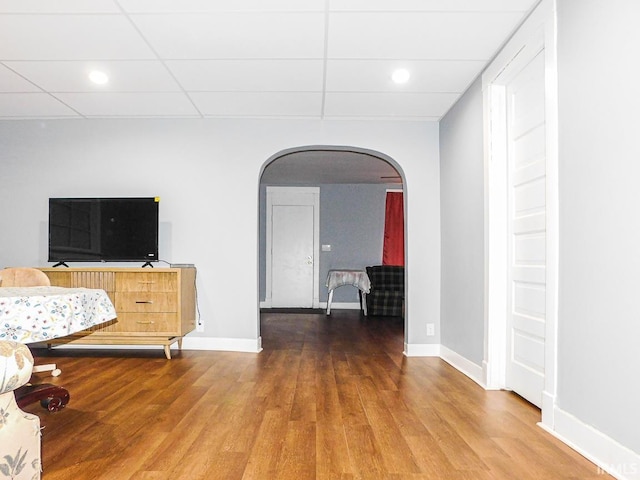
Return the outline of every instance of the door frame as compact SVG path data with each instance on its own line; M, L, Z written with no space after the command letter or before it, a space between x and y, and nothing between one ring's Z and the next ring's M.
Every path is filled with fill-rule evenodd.
M320 187L298 187L266 186L266 226L265 251L266 257L265 300L264 304L265 308L271 308L272 304L272 215L273 205L289 205L287 199L295 195L302 195L313 198L311 203L314 207L313 232L313 289L312 308L319 308L319 231Z
M520 69L544 48L545 54L545 132L546 162L546 283L545 377L542 395L542 425L553 429L557 390L557 326L559 222L558 204L558 112L555 0L543 0L527 19L482 75L484 108L485 168L485 354L483 362L483 381L487 389L502 389L506 387L507 324L508 246L508 214L506 98L505 85L511 73Z

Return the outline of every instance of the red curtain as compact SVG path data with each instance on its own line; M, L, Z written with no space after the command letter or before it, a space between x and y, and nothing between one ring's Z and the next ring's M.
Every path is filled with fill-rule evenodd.
M383 265L393 265L404 266L404 223L403 192L387 192L386 201L383 252L383 256L382 261Z

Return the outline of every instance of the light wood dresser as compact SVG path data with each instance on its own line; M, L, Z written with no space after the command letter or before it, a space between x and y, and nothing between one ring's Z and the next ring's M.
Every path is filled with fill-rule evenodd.
M196 313L195 268L121 268L41 268L54 286L97 288L105 290L116 308L117 319L73 335L55 340L50 343L65 343L107 345L162 345L167 359L171 358L170 346L176 342L182 348L182 337L195 329Z

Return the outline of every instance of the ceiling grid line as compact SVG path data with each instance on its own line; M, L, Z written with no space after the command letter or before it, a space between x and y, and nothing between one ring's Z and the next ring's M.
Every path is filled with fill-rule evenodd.
M33 118L279 118L437 121L451 108L539 0L358 0L194 0L95 0L91 2L3 0L0 8L0 119ZM109 71L109 83L96 86L86 78L91 68ZM393 70L401 67L411 71L410 81L396 86L390 79Z

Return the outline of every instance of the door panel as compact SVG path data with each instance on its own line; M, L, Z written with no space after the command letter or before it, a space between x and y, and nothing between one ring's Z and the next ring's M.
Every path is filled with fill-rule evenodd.
M316 187L289 187L267 186L266 232L266 287L265 306L270 307L299 308L317 308L319 304L319 272L317 259L319 255L319 209L320 189Z
M314 239L314 207L309 205L274 205L272 211L272 307L292 307L309 308L313 307Z
M544 54L542 50L536 57L514 76L506 86L508 123L507 130L509 164L509 283L507 330L507 365L506 378L507 386L537 406L541 406L545 372L544 367L546 296L545 272L546 268L546 180L544 90Z

